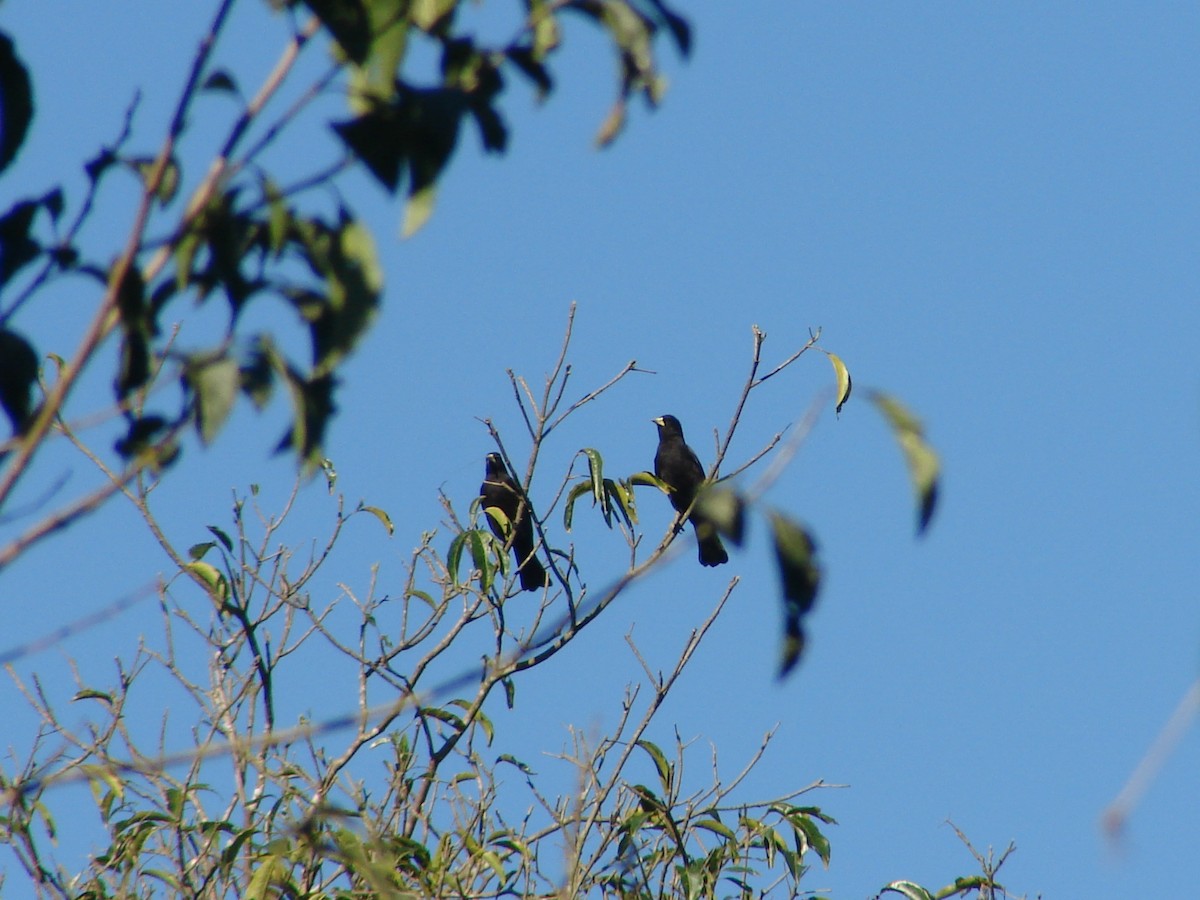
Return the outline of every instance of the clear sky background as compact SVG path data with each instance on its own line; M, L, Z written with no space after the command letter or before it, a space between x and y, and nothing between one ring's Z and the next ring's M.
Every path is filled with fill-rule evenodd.
M542 108L514 77L502 105L514 135L506 157L484 157L467 129L426 229L400 242L400 207L365 178L349 179L344 191L374 229L389 285L381 319L348 367L328 450L350 503L361 497L392 514L395 537L360 521L328 577L363 590L376 560L384 589L398 587L410 548L441 520L439 488L466 510L492 445L477 416L496 419L515 458L525 450L505 368L539 382L557 354L570 302L577 302L573 390L582 395L633 359L656 375L634 375L553 438L531 497L544 504L575 449L596 446L614 474L650 468L656 442L652 416L675 413L704 461L713 458L712 429L726 427L749 364L752 323L766 331L765 362L783 360L820 326L823 346L844 358L859 390L837 419L827 410L769 501L804 519L818 535L826 573L804 662L788 681L774 680L780 620L778 588L762 521L728 567L702 571L689 552L629 591L588 634L522 685L516 713L493 713L516 753L549 771L571 724L587 730L614 726L624 685L640 674L623 638L629 632L654 666L666 668L735 573L743 580L650 737L694 739L691 776L707 776L709 741L732 778L772 727L779 730L743 795L753 801L821 779L851 786L813 798L832 816L833 868L808 874L803 886L857 899L900 877L936 888L974 868L947 819L983 848L1018 844L1001 882L1044 897L1185 897L1192 890L1200 815L1200 735L1191 730L1136 811L1121 845L1106 843L1098 819L1198 671L1197 454L1200 449L1198 141L1200 9L1189 3L679 3L697 31L690 62L660 48L672 85L659 111L635 106L627 132L603 153L590 144L612 96L612 61L602 40L581 23L567 32L555 93ZM19 162L0 182L2 206L63 181L78 197L82 162L115 136L137 85L144 90L134 145L153 153L207 16L209 4L8 2L0 19L34 74L38 114ZM8 647L46 632L144 585L168 564L125 507L115 505L27 556L4 575ZM242 408L213 449L191 445L158 499L177 541L203 541L205 524L228 524L231 491L259 482L268 511L291 487L291 461L268 455L287 417L281 404L261 418ZM862 388L893 391L921 416L944 464L942 502L927 537L914 540L912 499L902 458ZM70 697L63 655L79 658L85 680L111 681L114 658L158 631L152 602L18 666ZM753 396L729 461L743 461L833 384L830 364L815 352ZM245 2L217 58L252 84L275 61L285 30L256 3ZM95 297L83 284L18 322L44 351L67 355ZM594 586L620 574L624 545L581 506L571 536L552 518L554 537L576 541ZM232 102L206 97L185 151L185 185L196 183L207 157ZM288 716L352 708L353 688L295 675ZM97 482L86 460L56 447L24 490L29 503L59 476L75 491ZM320 480L304 487L290 533L303 542L327 531L332 504ZM6 745L24 748L31 720L12 686L0 689ZM648 541L670 523L668 504L642 494ZM107 374L75 399L76 414L107 401ZM102 209L113 232L127 228L131 213L115 194ZM494 2L478 14L481 31L504 22ZM332 141L289 152L332 159ZM116 246L98 227L94 246Z

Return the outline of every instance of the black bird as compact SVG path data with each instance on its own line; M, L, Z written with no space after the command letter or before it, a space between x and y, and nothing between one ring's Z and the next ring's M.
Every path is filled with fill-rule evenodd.
M508 471L499 453L489 453L486 458L486 476L479 489L484 507L496 507L505 514L513 529L512 550L518 564L522 590L533 591L549 585L550 581L547 573L534 554L534 533L531 507L527 499L518 519L518 511L523 495L521 490ZM502 542L506 537L498 523L487 515L489 527Z
M652 420L658 427L659 442L655 457L655 475L672 489L669 498L675 510L681 514L692 506L698 490L705 481L705 472L696 454L686 443L679 420L670 414ZM688 517L695 530L699 547L699 561L704 566L715 566L728 562L728 554L721 541L715 525L693 509Z

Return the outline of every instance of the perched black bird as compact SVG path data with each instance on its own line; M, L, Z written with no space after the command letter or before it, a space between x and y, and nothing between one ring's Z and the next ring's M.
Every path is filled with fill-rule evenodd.
M496 507L507 517L513 528L512 549L518 565L522 590L535 591L550 584L547 573L534 554L534 533L531 508L527 498L519 519L518 512L522 495L521 490L508 471L499 453L489 453L486 458L486 476L479 490L485 507ZM487 516L490 529L500 540L505 540L506 536L496 521Z
M679 420L670 414L652 420L658 427L659 442L655 457L655 475L672 489L669 498L675 510L682 513L692 506L698 490L705 481L705 472L696 454L686 443ZM704 566L715 566L728 562L728 556L714 524L693 509L688 517L695 530L699 546L699 561Z

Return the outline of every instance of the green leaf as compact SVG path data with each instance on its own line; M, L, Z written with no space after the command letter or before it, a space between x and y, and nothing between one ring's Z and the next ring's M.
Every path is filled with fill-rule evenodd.
M233 543L231 538L224 530L216 526L208 525L206 527L221 543L228 552L232 552L233 548Z
M378 507L360 504L359 509L362 511L367 512L375 516L384 526L390 538L394 533L394 526L390 517L385 511Z
M317 219L296 222L296 231L306 259L314 273L325 278L325 295L306 290L292 291L291 298L298 311L309 323L313 347L313 376L319 378L330 374L349 354L374 321L383 289L383 277L372 237L366 228L343 211L339 224L333 228Z
M0 218L0 286L4 285L24 266L36 259L41 250L40 244L29 235L35 216L41 205L40 201L24 200L17 203Z
M820 582L820 571L815 559L816 547L810 533L802 525L780 512L771 511L769 515L775 551L780 568L784 597L789 606L796 608L801 615L811 611Z
M305 472L312 475L320 465L325 429L335 410L332 395L336 383L332 375L313 378L307 378L299 374L289 365L284 368L285 379L291 394L293 410L292 425L277 446L277 451L290 450L294 451Z
M164 165L162 174L155 189L154 196L162 207L170 203L177 193L180 181L180 169L176 159L168 159ZM144 188L149 188L152 177L156 169L157 161L149 156L131 160L131 164L141 179Z
M370 18L362 0L303 0L337 42L346 57L354 63L361 64L366 60L370 47L372 38Z
M710 485L702 488L696 502L696 510L705 518L714 524L720 533L728 538L736 545L741 546L745 536L745 501L740 494L728 487Z
M207 553L211 549L216 546L216 542L211 541L193 544L188 551L188 555L191 560L201 560Z
M890 883L883 888L880 893L894 892L902 895L910 900L935 900L934 896L927 890L919 885L913 882L905 880L898 880Z
M836 400L835 413L840 415L843 406L850 396L852 389L852 381L847 368L841 358L832 352L825 351L835 371L836 385Z
M404 208L404 216L401 231L401 238L408 238L415 234L428 220L432 214L437 191L437 183L430 183L410 194Z
M17 55L12 41L7 34L0 32L0 172L8 167L14 159L26 136L34 111L32 85L27 69Z
M429 34L442 33L448 28L454 13L458 5L458 0L412 0L410 11L411 20L419 28Z
M223 608L230 596L229 586L224 574L208 563L198 560L194 560L184 565L184 570L193 575L207 590L211 598L219 609Z
M419 715L435 719L451 726L455 731L460 732L465 730L466 724L461 717L442 708L430 707L421 707L418 711Z
M605 491L610 503L615 497L617 509L625 520L627 527L632 528L638 520L634 493L628 482L606 478L604 482Z
M272 254L278 256L283 250L292 231L293 214L286 203L282 192L278 186L268 178L264 178L262 184L263 197L267 201L268 209L267 228L268 246Z
M460 584L459 572L463 550L469 550L475 568L481 572L481 588L486 591L492 583L493 568L489 563L485 547L485 540L492 537L477 529L467 529L454 537L447 554L447 566L454 584Z
M394 98L397 75L407 47L408 23L398 0L365 0L372 35L370 51L362 64L351 67L348 97L351 110L357 114L366 113L375 102L390 101Z
M702 828L716 834L730 842L737 842L737 836L734 831L715 819L702 819L692 822L694 828Z
M656 487L663 493L668 495L672 492L672 488L652 473L648 471L643 471L634 474L627 481L632 485L639 485Z
M262 860L254 872L246 888L246 897L250 900L273 900L278 897L289 896L296 896L297 892L279 887L289 881L289 869L281 857L272 853Z
M485 736L487 744L490 746L494 738L494 726L490 719L480 710L477 710L474 715L474 722L483 732ZM465 711L470 712L472 706L471 702L461 699L455 699L450 701L450 705L457 706Z
M238 362L231 357L208 354L195 354L184 367L184 379L196 398L196 426L202 442L210 446L230 415L242 383L242 376Z
M944 887L934 894L934 900L940 900L960 894L965 895L971 891L979 891L981 896L996 896L996 890L1003 894L1004 888L987 877L980 875L956 878L953 884ZM985 888L990 889L989 894L982 893Z
M480 573L480 589L487 592L492 585L494 570L486 550L484 533L476 528L468 532L468 542L475 567Z
M592 486L590 481L584 480L576 484L569 492L564 505L564 526L566 531L571 532L573 521L573 511L576 500L583 495L588 494L592 492Z
M917 514L917 534L925 532L935 510L939 491L940 462L937 454L925 440L921 422L898 400L881 392L872 391L869 398L883 414L904 454L916 498Z
M537 87L537 98L540 102L545 99L553 89L553 82L548 69L541 61L534 47L513 46L506 49L505 54L509 61Z
M484 513L495 523L506 542L512 531L512 524L507 515L501 508L493 506L484 507Z
M113 698L111 694L101 691L93 689L85 689L75 693L72 698L72 702L87 699L98 699L110 705L113 705Z
M805 816L788 816L788 820L799 834L803 835L805 845L815 851L826 869L830 868L831 846L829 841L812 820Z
M683 18L666 7L662 0L648 0L670 32L681 55L685 57L690 55L692 43L691 29L689 23Z
M269 403L273 388L278 356L267 337L259 334L255 339L255 345L247 355L247 362L240 368L240 386L242 391L261 412ZM282 364L280 360L278 365L282 370Z
M590 484L593 497L593 502L601 504L606 522L610 520L606 494L604 489L603 462L601 454L593 448L583 448L580 452L584 454L588 461Z
M526 764L510 754L505 753L497 756L497 763L503 762L515 766L524 774L532 776L536 776L538 773Z
M781 678L790 672L802 655L806 639L802 620L813 606L820 582L820 570L815 559L815 543L806 528L781 513L772 510L769 514L777 563L782 583L784 602L784 638L779 674Z
M670 794L673 787L673 769L660 748L655 744L646 740L637 740L637 746L644 750L654 763L660 782L664 794Z

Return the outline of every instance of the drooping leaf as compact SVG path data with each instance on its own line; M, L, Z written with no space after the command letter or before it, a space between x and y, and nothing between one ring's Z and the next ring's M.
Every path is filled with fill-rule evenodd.
M793 519L777 511L771 511L769 515L774 546L780 569L784 598L788 605L796 608L801 615L811 611L820 582L820 571L816 561L816 545L809 531Z
M800 659L807 641L802 621L813 606L820 583L821 573L815 557L815 543L807 530L789 517L777 511L771 511L769 515L776 558L782 585L784 604L784 635L779 674L781 678L788 674Z
M207 445L212 443L231 412L242 383L241 370L237 361L231 357L223 355L215 357L211 354L195 354L184 366L184 380L196 400L196 427L203 443Z
M627 482L605 478L604 483L606 497L610 506L620 513L625 522L627 527L632 528L638 520L634 493L631 487Z
M647 0L671 33L682 56L686 57L690 55L692 43L691 27L686 20L668 8L662 0Z
M233 548L233 542L229 535L224 530L217 526L207 525L206 529L217 538L228 552L232 552Z
M506 542L512 530L512 525L507 515L501 508L494 506L484 507L484 512L495 524L500 529L500 533Z
M628 480L630 484L655 487L665 494L669 495L672 491L671 487L652 473L648 471L644 471L633 474Z
M387 512L380 508L368 505L364 505L360 503L359 509L375 516L383 525L387 531L390 538L394 533L394 525Z
M529 30L532 35L532 45L531 49L534 59L540 61L545 59L549 53L558 47L561 39L561 31L559 23L550 6L548 0L527 0Z
M29 341L12 330L0 328L0 405L9 419L15 436L23 433L34 414L33 389L38 382L39 364L37 352Z
M437 192L437 183L430 183L410 195L404 206L404 215L401 230L401 238L408 238L412 236L425 225L432 214Z
M598 130L595 139L596 145L601 148L605 148L613 142L623 129L626 122L626 104L624 100L618 100L613 106Z
M85 689L75 693L71 698L73 702L88 699L98 699L110 705L113 705L113 696L105 692L93 689Z
M569 532L571 531L573 522L573 514L574 506L579 497L592 493L592 486L589 480L584 480L574 485L568 494L564 506L564 528Z
M173 158L166 161L161 175L154 191L154 196L162 207L170 203L177 193L180 182L180 169L176 160ZM148 189L157 166L157 161L151 157L143 157L129 161L146 188Z
M741 546L745 536L745 510L746 504L744 498L733 489L725 486L708 485L701 490L696 502L696 510L705 518L712 522L721 534L729 538L736 546Z
M188 550L188 555L191 560L196 561L202 560L209 550L216 546L216 542L210 541L193 544Z
M230 596L229 584L224 574L212 565L197 559L185 564L184 569L196 578L206 589L212 599L219 609L224 607Z
M314 473L320 464L325 430L336 409L333 398L336 382L332 375L309 378L301 375L290 366L285 365L283 374L291 395L293 411L292 424L277 447L277 451L293 450L307 475Z
M881 894L891 892L897 893L911 900L935 900L934 895L923 887L913 882L905 880L898 880L890 883L882 888Z
M654 763L664 794L669 794L673 786L673 768L660 748L655 744L646 740L637 740L637 746L644 750Z
M492 535L486 534L479 529L468 529L455 536L447 553L447 568L455 584L461 583L459 577L462 555L465 549L470 553L475 569L481 573L481 589L488 590L492 584L494 568L489 561L486 548L488 540L492 539Z
M276 368L272 362L274 351L266 337L259 335L255 341L255 345L248 355L247 362L243 364L240 370L240 387L242 391L260 411L268 404L272 392Z
M842 408L851 395L852 383L848 370L841 358L831 352L825 351L835 371L836 385L836 398L835 413L840 415Z
M331 34L347 58L360 66L366 59L369 52L372 38L370 17L362 0L302 0Z
M459 0L412 0L410 11L411 20L417 27L428 34L434 35L445 34L451 25L454 13L457 8Z
M389 192L394 193L398 188L403 169L407 162L408 150L407 143L399 138L399 116L395 106L377 103L354 119L335 123L331 126L353 154Z
M549 70L541 60L535 48L526 46L514 46L506 49L506 56L511 63L537 87L537 97L540 102L549 95L553 88L553 82Z
M335 235L326 276L328 306L320 321L314 324L314 370L317 377L331 372L354 348L373 322L377 314L383 287L383 274L369 230L359 222L343 216Z
M0 286L4 285L22 268L35 259L41 251L41 246L29 233L36 213L41 205L37 200L25 200L17 203L0 218Z
M940 462L937 454L925 440L922 423L900 401L884 393L872 391L869 398L883 414L904 454L916 498L917 512L917 534L925 532L935 510L939 490Z
M13 42L7 34L0 32L0 172L11 164L26 136L34 111L32 84L26 67L17 56Z
M365 0L371 35L370 51L364 61L351 67L348 101L352 112L359 114L367 112L375 102L389 102L394 98L397 75L407 47L408 24L403 3L398 0Z
M588 461L590 483L594 502L603 503L605 498L603 484L603 460L601 454L593 448L584 448L580 451L584 454Z

